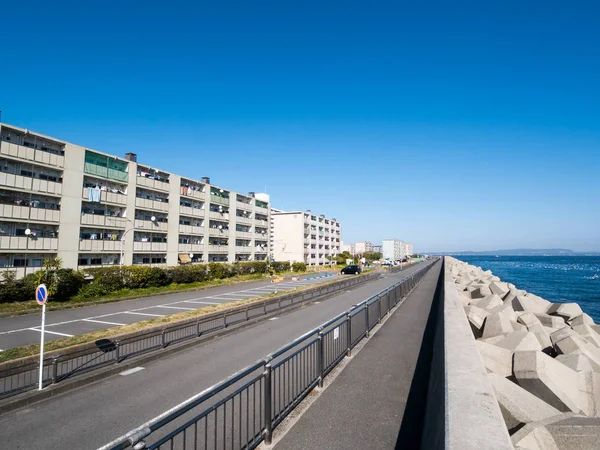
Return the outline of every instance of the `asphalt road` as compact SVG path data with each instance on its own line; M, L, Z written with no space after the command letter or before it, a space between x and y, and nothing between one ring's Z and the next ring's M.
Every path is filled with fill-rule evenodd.
M307 280L307 276L301 277L299 281L286 281L274 284L269 281L262 281L225 286L201 290L151 297L59 311L48 311L46 317L45 340L54 340L141 321L153 318L197 309L210 305L242 300L271 293L275 291L280 292L302 286L309 285L340 278L339 273L328 277ZM22 346L39 343L41 315L30 315L0 318L0 351Z
M326 300L259 323L253 326L144 365L142 369L127 375L115 375L93 384L58 396L29 407L0 416L0 439L4 448L33 450L73 448L84 449L95 449L140 425L289 342L359 302L373 295L418 269L421 264L396 274L389 274L377 280L357 287Z
M400 433L404 420L414 426L416 422L405 419L408 400L411 391L424 334L442 264L437 263L426 275L413 292L375 335L366 344L334 381L298 420L284 437L275 446L275 450L314 450L326 448L330 450L362 449L383 450L397 448L421 448L404 433ZM425 403L427 398L416 398L417 403Z

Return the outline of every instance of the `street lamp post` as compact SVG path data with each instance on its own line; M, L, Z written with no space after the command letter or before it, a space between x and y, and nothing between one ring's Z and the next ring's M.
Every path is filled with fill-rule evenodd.
M125 237L127 233L135 229L135 225L131 220L126 218L127 221L131 223L132 226L124 232L121 239L120 252L120 270L122 271L123 264L124 258L124 247ZM152 216L150 219L152 223L156 223L156 217Z

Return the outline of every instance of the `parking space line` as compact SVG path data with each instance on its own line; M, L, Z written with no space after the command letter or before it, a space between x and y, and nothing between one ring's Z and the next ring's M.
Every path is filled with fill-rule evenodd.
M223 296L227 295L232 296L252 296L255 294L250 293L236 292L234 293L218 294L218 296Z
M122 323L110 322L97 320L89 319L82 319L82 321L104 324L111 325L121 326L126 325Z
M163 317L164 315L157 314L153 314L143 313L131 311L126 311L122 313L125 314L130 314L147 316L156 317Z
M74 335L63 333L55 332L45 329L45 333L53 334L68 337L73 337ZM41 329L33 328L28 328L29 330L36 331L41 333Z
M178 307L165 305L159 305L154 307L159 308L166 308L182 310L194 310L198 309L196 308Z
M194 301L188 300L183 302L187 303L198 304L213 305L217 305L222 303L216 302L206 302Z

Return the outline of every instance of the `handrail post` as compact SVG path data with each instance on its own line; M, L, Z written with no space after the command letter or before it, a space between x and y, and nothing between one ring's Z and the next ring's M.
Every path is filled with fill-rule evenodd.
M264 378L265 376L264 397L264 417L265 425L264 436L264 440L267 445L271 444L272 438L273 425L272 420L272 367L270 363L265 366Z
M365 304L365 317L366 329L366 333L365 337L368 338L369 338L370 334L369 327L370 322L369 319L369 306L368 302L366 303Z
M381 298L379 295L377 299L378 309L378 324L381 324Z
M119 363L120 361L120 341L116 341L115 344L115 363Z
M347 315L347 339L348 345L347 352L346 356L349 357L351 356L352 344L352 325L351 316L349 312Z
M323 333L319 332L318 338L317 355L317 370L319 375L319 379L318 384L319 388L323 388L324 360L324 344Z
M57 383L58 379L58 364L59 356L55 357L54 357L52 361L52 384L53 384Z
M162 347L165 348L166 346L166 333L165 329L162 329L161 334Z
M201 335L200 324L201 324L200 319L198 319L196 320L197 336L200 336Z

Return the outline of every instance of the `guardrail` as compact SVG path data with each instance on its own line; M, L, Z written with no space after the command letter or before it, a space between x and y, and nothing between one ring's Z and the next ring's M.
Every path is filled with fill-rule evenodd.
M256 448L262 441L270 444L273 430L315 387L322 386L324 377L346 356L350 356L352 350L393 307L412 290L436 261L433 261L407 277L296 339L280 349L207 389L157 417L104 446L99 450L122 450L133 446L136 450L147 449L251 449Z
M117 340L102 339L81 349L45 358L43 368L43 385L48 386L112 364L123 362L136 356L162 349L170 345L214 333L230 326L266 315L283 308L315 299L379 277L379 272L351 278L299 292L291 292L278 297L210 314L162 328L134 334ZM0 399L7 398L38 387L39 361L30 357L31 362L0 369Z

